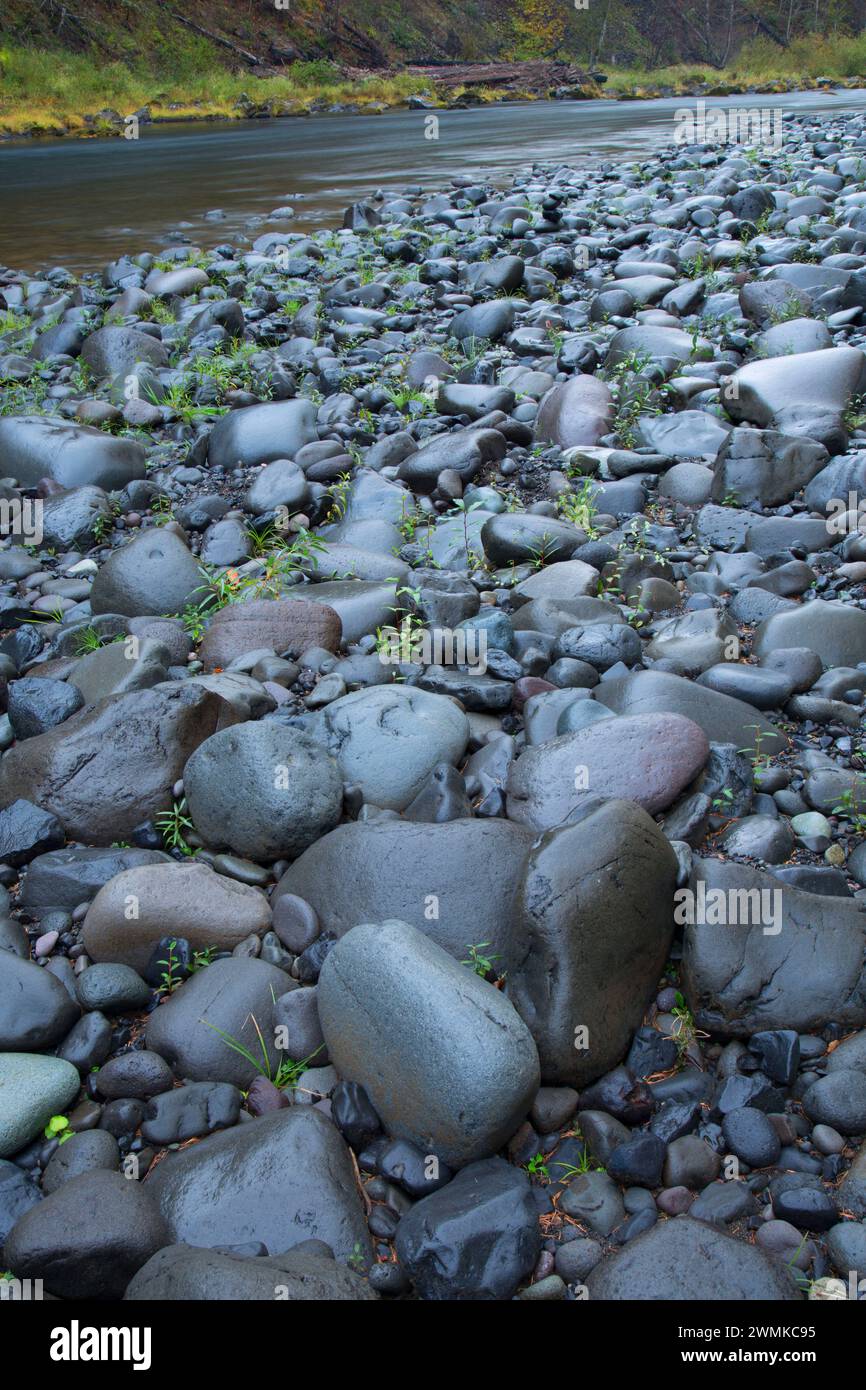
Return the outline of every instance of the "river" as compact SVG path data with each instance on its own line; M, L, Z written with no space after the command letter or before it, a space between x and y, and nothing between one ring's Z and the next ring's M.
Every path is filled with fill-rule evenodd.
M0 263L31 271L60 264L75 272L96 269L117 255L164 247L167 232L180 229L196 244L208 247L241 233L254 237L272 209L288 204L296 210L294 220L279 224L302 232L337 224L345 206L382 188L396 190L407 185L441 186L458 173L500 179L536 160L577 163L582 159L638 159L673 139L675 111L695 105L693 97L634 102L537 102L438 112L438 140L427 138L427 112L402 110L375 116L329 114L305 118L142 126L139 139L15 141L0 145ZM866 108L866 90L710 99L708 106L780 108L788 113L834 113ZM223 220L207 219L206 212L222 209Z

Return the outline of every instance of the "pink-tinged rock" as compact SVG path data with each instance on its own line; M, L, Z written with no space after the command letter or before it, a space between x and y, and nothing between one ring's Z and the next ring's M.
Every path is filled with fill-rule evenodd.
M564 448L597 444L600 438L610 431L613 418L613 407L611 394L605 383L590 375L579 374L569 380L552 388L543 399L537 415L535 434L537 441L552 443Z
M563 824L574 809L590 798L605 797L634 801L652 815L670 806L701 770L710 754L707 736L693 720L675 713L621 717L601 722L526 750L511 767L507 789L508 818L541 831Z
M211 621L200 648L199 657L207 669L224 668L241 654L269 647L279 655L289 652L297 656L312 647L321 647L333 652L338 650L342 634L340 618L333 609L324 604L288 599L262 599L228 605L219 611Z

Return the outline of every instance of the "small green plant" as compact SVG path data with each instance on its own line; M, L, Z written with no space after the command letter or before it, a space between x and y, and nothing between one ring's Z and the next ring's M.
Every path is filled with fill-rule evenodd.
M833 814L844 818L850 822L858 835L866 834L866 805L861 801L859 787L855 786L846 788L841 794L839 803L833 810Z
M363 1272L366 1263L364 1254L361 1246L359 1242L355 1242L352 1252L347 1258L347 1264L357 1273Z
M60 1115L51 1116L43 1132L46 1139L57 1139L61 1145L73 1137L74 1132L69 1125L67 1117Z
M590 479L584 478L580 484L571 491L560 495L557 501L557 506L563 518L585 532L590 539L595 539L598 533L593 522L598 510L595 498L595 490Z
M566 1182L577 1176L582 1176L590 1172L606 1173L605 1166L594 1164L587 1150L585 1150L577 1166L560 1162L555 1165L563 1170L559 1181Z
M194 974L212 964L217 950L216 946L208 946L194 952L190 968L190 974Z
M167 947L167 954L157 962L161 968L160 977L160 983L156 991L160 996L169 997L182 982L180 975L180 962L176 952L177 940L170 940Z
M155 527L165 525L174 518L173 508L171 500L166 495L161 495L152 500L150 505L150 509Z
M482 942L475 944L467 944L468 957L464 959L461 963L472 968L476 974L483 978L488 977L493 971L493 962L501 957L495 953L489 956L483 953L490 947L491 942Z
M352 475L348 472L342 472L339 477L328 489L328 494L331 504L325 520L329 523L334 523L344 520L348 507L349 493L352 481Z
M102 638L95 628L89 627L80 632L75 639L74 647L76 656L83 656L89 653L100 649L103 644Z
M852 432L861 428L866 424L866 394L857 393L853 396L848 406L842 415L842 421L848 431Z
M530 1175L539 1177L546 1181L549 1179L549 1170L542 1153L539 1152L532 1156L525 1166L526 1170Z
M62 624L64 615L64 610L59 601L54 607L48 610L32 610L32 616L28 621L35 623L53 623Z
M670 1035L677 1047L678 1053L678 1064L682 1065L685 1061L689 1046L700 1037L706 1036L697 1029L693 1015L687 1004L682 992L676 991L675 1002L671 1012L674 1021Z
M274 1085L281 1090L295 1090L298 1086L302 1076L322 1049L323 1045L316 1049L306 1058L298 1060L282 1057L273 1078Z
M171 810L158 814L155 820L156 827L162 833L164 845L168 851L176 849L186 856L194 856L195 850L186 843L185 833L194 829L194 824L188 813L186 799L174 800Z
M763 744L769 736L766 730L758 724L745 726L755 731L754 745L747 746L737 751L749 757L752 761L754 778L757 781L761 773L766 772L770 767L772 762L771 755L763 750Z
M248 1018L256 1034L259 1055L234 1036L206 1019L199 1020L217 1034L228 1048L242 1057L254 1068L256 1072L281 1090L295 1089L301 1077L323 1045L318 1048L308 1057L298 1061L287 1058L281 1052L279 1062L274 1066L261 1028L254 1014L250 1014Z

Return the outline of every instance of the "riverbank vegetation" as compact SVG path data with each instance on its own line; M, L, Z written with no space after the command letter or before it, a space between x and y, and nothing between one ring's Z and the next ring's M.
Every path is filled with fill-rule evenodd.
M239 118L256 115L297 115L334 108L376 111L403 104L414 94L435 104L545 97L553 91L624 99L658 95L708 95L751 90L780 91L828 80L854 85L866 81L866 8L862 0L822 0L821 8L790 0L718 0L708 22L706 5L695 0L657 0L651 8L633 0L595 0L583 11L565 0L398 0L292 0L291 9L280 9L270 0L249 0L243 8L226 0L194 0L181 10L149 0L118 6L106 0L79 0L74 11L54 0L4 0L0 21L0 134L117 134L126 116L142 111L152 120ZM506 90L475 75L467 89L454 82L454 63L551 63L552 82L511 80Z

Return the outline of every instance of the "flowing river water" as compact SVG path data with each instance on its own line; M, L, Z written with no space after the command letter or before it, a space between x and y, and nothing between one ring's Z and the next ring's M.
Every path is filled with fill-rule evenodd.
M252 237L273 209L290 204L296 216L284 225L301 232L338 224L344 207L380 189L395 190L412 184L435 188L456 174L502 179L535 160L571 163L602 158L637 160L674 139L676 111L696 107L693 97L644 101L536 102L439 112L438 139L429 139L426 111L397 111L375 116L329 114L305 118L142 126L139 139L17 141L0 145L0 263L32 271L58 264L76 272L94 269L120 254L159 249L170 231L182 230L194 243L208 247L240 233ZM794 113L834 114L866 107L866 89L711 99L707 107L765 108ZM223 218L206 217L219 208Z

